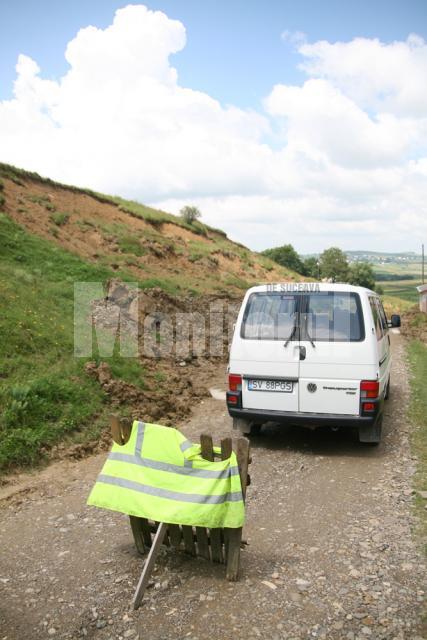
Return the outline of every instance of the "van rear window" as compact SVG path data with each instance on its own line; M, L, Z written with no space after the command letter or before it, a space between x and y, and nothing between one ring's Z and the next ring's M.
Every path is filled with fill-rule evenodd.
M315 341L350 342L364 340L365 334L362 309L359 295L353 292L318 292L307 296L303 317L301 319L301 339L311 339Z
M241 329L241 337L246 339L269 340L303 340L341 342L363 341L365 336L362 308L359 295L353 292L319 292L307 294L284 294L259 292L252 294L247 303Z
M241 336L246 339L271 340L284 340L291 339L297 328L298 320L297 314L298 308L298 299L302 296L298 293L292 294L267 293L262 292L252 294L249 299L246 307L241 332Z

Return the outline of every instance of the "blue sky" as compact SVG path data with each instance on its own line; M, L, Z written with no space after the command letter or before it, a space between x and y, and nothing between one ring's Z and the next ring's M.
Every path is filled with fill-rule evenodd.
M244 0L153 0L145 5L108 0L13 0L0 0L0 159L60 181L134 199L176 214L186 203L199 206L204 222L223 229L233 238L255 249L291 242L301 254L320 251L328 246L389 251L417 250L427 236L427 0L305 0Z
M351 2L343 0L153 0L145 3L149 8L163 11L171 18L182 20L187 32L187 43L185 49L172 57L172 63L178 70L181 85L199 89L215 97L224 104L258 108L261 100L275 83L293 83L301 80L302 74L297 70L298 58L291 44L280 37L284 31L305 33L308 40L348 41L357 36L376 37L386 42L405 39L412 31L427 38L427 0L360 0ZM75 35L80 28L90 25L105 28L111 23L115 10L129 3L123 1L96 0L0 0L0 100L12 96L12 85L16 75L15 66L18 55L24 53L34 59L42 69L42 77L59 79L68 68L64 55L65 46Z

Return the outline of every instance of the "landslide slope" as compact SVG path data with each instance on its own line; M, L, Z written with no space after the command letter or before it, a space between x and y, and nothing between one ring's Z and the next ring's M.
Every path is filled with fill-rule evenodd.
M102 266L117 274L125 272L144 288L157 286L170 293L218 293L235 294L256 282L292 280L301 278L293 272L227 238L225 233L199 222L187 224L179 217L126 200L56 183L32 173L0 163L0 178L3 184L3 210L7 216L31 233L48 240L55 245L72 252L89 262Z
M210 382L227 355L225 330L223 356L210 357L207 349L182 361L182 357L150 358L141 353L135 358L122 357L116 348L110 357L100 357L96 344L91 358L74 358L74 282L102 282L106 287L117 286L117 281L130 281L139 283L141 304L147 311L195 311L207 317L211 299L239 301L245 288L252 283L271 280L293 280L299 277L229 239L222 232L199 223L188 225L175 216L134 203L57 183L0 163L0 291L2 311L0 315L0 473L60 455L80 455L99 446L108 423L108 414L113 410L130 417L143 415L145 419L171 424L187 415L195 399L206 395Z

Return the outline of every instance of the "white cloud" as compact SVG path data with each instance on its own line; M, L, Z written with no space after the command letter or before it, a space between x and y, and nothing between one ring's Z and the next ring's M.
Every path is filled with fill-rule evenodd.
M306 42L302 34L286 34L303 58L302 65L309 78L300 86L275 85L264 101L264 111L258 112L223 105L207 94L181 85L169 58L185 46L186 36L183 24L137 4L118 10L109 28L86 27L65 48L70 70L56 82L44 79L35 60L19 55L13 100L0 102L0 159L67 182L135 198L177 212L182 205L192 202L200 206L207 222L224 228L234 237L257 249L291 240L302 251L320 249L331 243L351 247L416 248L427 226L427 107L427 46L421 38L412 35L407 41L388 44L361 38L346 43Z
M421 37L411 34L405 42L396 42L385 44L376 39L356 38L349 42L338 42L333 44L325 41L320 41L312 44L304 43L297 49L306 60L300 65L310 77L318 77L327 79L364 107L371 108L377 111L405 115L425 117L427 110L427 84L425 80L427 65L427 45Z

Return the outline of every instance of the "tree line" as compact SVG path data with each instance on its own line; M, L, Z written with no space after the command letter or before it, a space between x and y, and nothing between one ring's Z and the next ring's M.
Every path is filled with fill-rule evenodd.
M261 253L284 267L291 269L304 276L318 280L325 279L335 282L343 282L368 288L382 293L381 288L376 285L375 281L374 272L371 264L364 262L357 262L350 264L345 253L339 247L332 247L324 250L318 258L314 257L310 257L303 259L290 243L285 245L265 250Z

